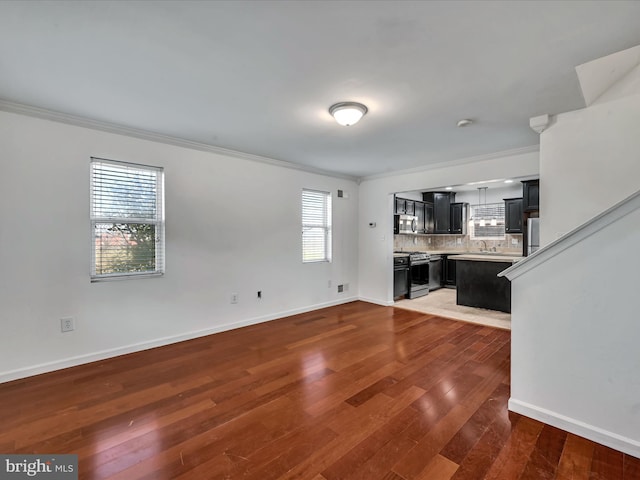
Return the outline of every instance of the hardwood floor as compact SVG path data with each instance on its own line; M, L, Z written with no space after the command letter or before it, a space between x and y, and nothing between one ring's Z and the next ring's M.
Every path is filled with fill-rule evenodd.
M510 332L404 310L356 302L0 385L0 453L77 453L81 479L205 479L412 480L485 479L640 480L640 460L507 411L509 391Z

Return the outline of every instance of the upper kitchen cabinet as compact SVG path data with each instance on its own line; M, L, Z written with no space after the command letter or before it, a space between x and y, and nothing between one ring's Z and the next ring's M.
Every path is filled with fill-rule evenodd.
M433 234L435 229L434 206L432 203L423 203L425 215L424 226L425 228L424 233L429 234Z
M455 192L426 192L422 194L424 201L433 205L434 215L434 228L433 233L438 234L446 234L450 233L451 227L451 204L455 199Z
M505 205L505 233L512 234L519 233L523 233L523 198L511 198L507 199L504 199Z
M424 203L419 201L414 201L414 207L415 215L417 218L417 222L418 226L417 229L418 233L425 233L425 216Z
M395 196L395 208L394 213L397 214L415 215L415 200L406 199L399 197Z
M394 198L395 200L395 204L394 213L397 214L406 214L406 199L395 196Z
M469 203L461 203L451 203L450 208L450 227L449 234L455 234L466 235L467 231L467 222Z
M534 180L522 181L523 185L523 211L526 212L536 211L539 210L539 180Z

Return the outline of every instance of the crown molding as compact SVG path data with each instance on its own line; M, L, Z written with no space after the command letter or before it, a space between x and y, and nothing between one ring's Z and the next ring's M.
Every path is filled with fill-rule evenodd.
M300 171L358 182L358 177L346 175L258 155L229 149L145 130L97 120L10 101L0 98L0 110L4 111L43 119L115 134L127 136L160 143L248 160Z
M382 178L399 176L409 174L414 174L436 169L462 165L490 160L503 157L531 153L539 152L539 145L533 145L514 149L501 151L488 154L479 155L450 161L442 161L437 163L429 164L409 169L400 170L367 176L360 178L360 181L374 180Z

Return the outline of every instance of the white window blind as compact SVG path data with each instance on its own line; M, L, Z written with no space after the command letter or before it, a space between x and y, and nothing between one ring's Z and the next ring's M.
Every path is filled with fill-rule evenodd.
M314 262L331 261L331 196L329 192L316 191L303 189L302 194L302 258L303 262Z
M96 158L91 158L91 225L92 243L91 276L92 281L123 277L146 275L158 275L164 273L164 256L163 169Z
M504 201L500 203L496 203L476 205L471 205L470 235L471 239L491 239L496 240L505 238L505 208Z

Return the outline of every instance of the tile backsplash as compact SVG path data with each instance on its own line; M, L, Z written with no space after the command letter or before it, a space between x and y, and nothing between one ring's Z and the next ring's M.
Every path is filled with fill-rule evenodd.
M522 253L522 234L506 235L504 239L494 240L471 240L470 236L456 235L406 235L400 234L394 236L394 251L401 251L405 252L418 251L458 251L462 252L477 251L485 248L485 243L488 250L504 253L512 253L517 255ZM516 245L513 244L513 240L517 241Z

